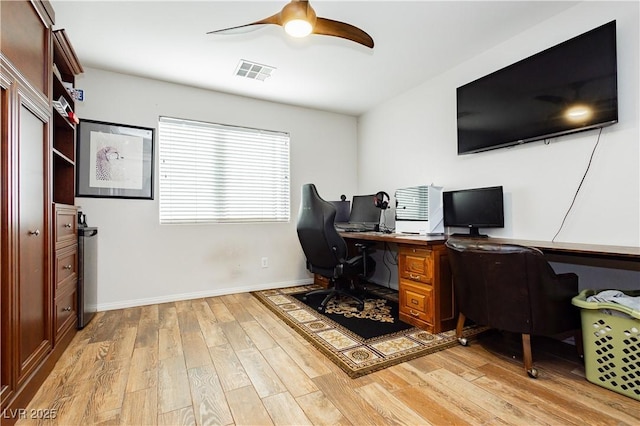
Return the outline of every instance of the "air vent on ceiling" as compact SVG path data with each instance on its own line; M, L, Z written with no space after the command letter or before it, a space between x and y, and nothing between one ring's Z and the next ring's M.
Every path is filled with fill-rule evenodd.
M270 77L275 68L270 66L255 63L244 60L241 60L236 70L235 75L237 76L244 77L261 81L265 81L269 77Z

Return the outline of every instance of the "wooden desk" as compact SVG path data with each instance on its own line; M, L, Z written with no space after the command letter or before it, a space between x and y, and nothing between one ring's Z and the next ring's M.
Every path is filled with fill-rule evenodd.
M434 236L430 236L406 234L402 234L375 232L345 232L339 231L340 235L345 239L362 240L366 240L419 246L429 246L443 244L448 237L444 235Z
M537 248L542 251L549 260L552 261L602 267L640 271L640 247L589 244L577 243L553 242L499 238L490 238L490 242L495 242L528 246Z
M445 243L448 235L424 236L404 234L387 234L379 232L340 232L341 236L347 240L365 240L398 244L398 279L400 319L431 332L436 333L454 328L457 314L453 293L453 288ZM537 241L502 238L490 238L483 241L529 246L539 248L550 261L636 271L640 271L640 247L601 245Z
M446 239L444 235L436 236L423 236L403 234L388 234L377 232L339 232L346 240L365 240L398 244L398 279L399 301L399 317L403 321L426 330L432 333L437 333L455 328L457 314L454 301L453 287L445 243Z

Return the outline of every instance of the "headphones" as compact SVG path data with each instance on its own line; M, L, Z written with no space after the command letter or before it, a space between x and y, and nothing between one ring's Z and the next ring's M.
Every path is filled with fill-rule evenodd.
M385 192L384 191L380 191L374 195L374 203L376 207L381 209L384 210L388 208L390 199L389 195Z

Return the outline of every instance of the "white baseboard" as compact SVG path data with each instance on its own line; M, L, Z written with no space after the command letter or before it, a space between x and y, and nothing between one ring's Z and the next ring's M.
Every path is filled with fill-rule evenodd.
M100 303L96 306L98 311L106 311L148 305L211 297L255 291L289 287L300 285L304 285L313 283L313 278L275 283L249 285L238 287L236 286L232 287L198 292L175 294L163 296L132 300L128 300L109 303Z

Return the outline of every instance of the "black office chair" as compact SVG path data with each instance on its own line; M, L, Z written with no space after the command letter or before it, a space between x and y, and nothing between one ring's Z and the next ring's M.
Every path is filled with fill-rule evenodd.
M314 184L304 184L302 188L301 202L297 225L297 232L300 243L306 258L307 269L311 272L329 278L331 288L311 291L304 296L307 297L316 294L327 294L317 309L323 313L327 304L332 298L340 295L349 297L357 301L359 310L364 309L364 301L348 291L355 286L354 280L363 280L371 276L375 269L375 261L368 255L367 248L371 246L364 244L355 244L360 254L347 259L348 254L347 245L334 226L336 211L334 206L320 197Z

